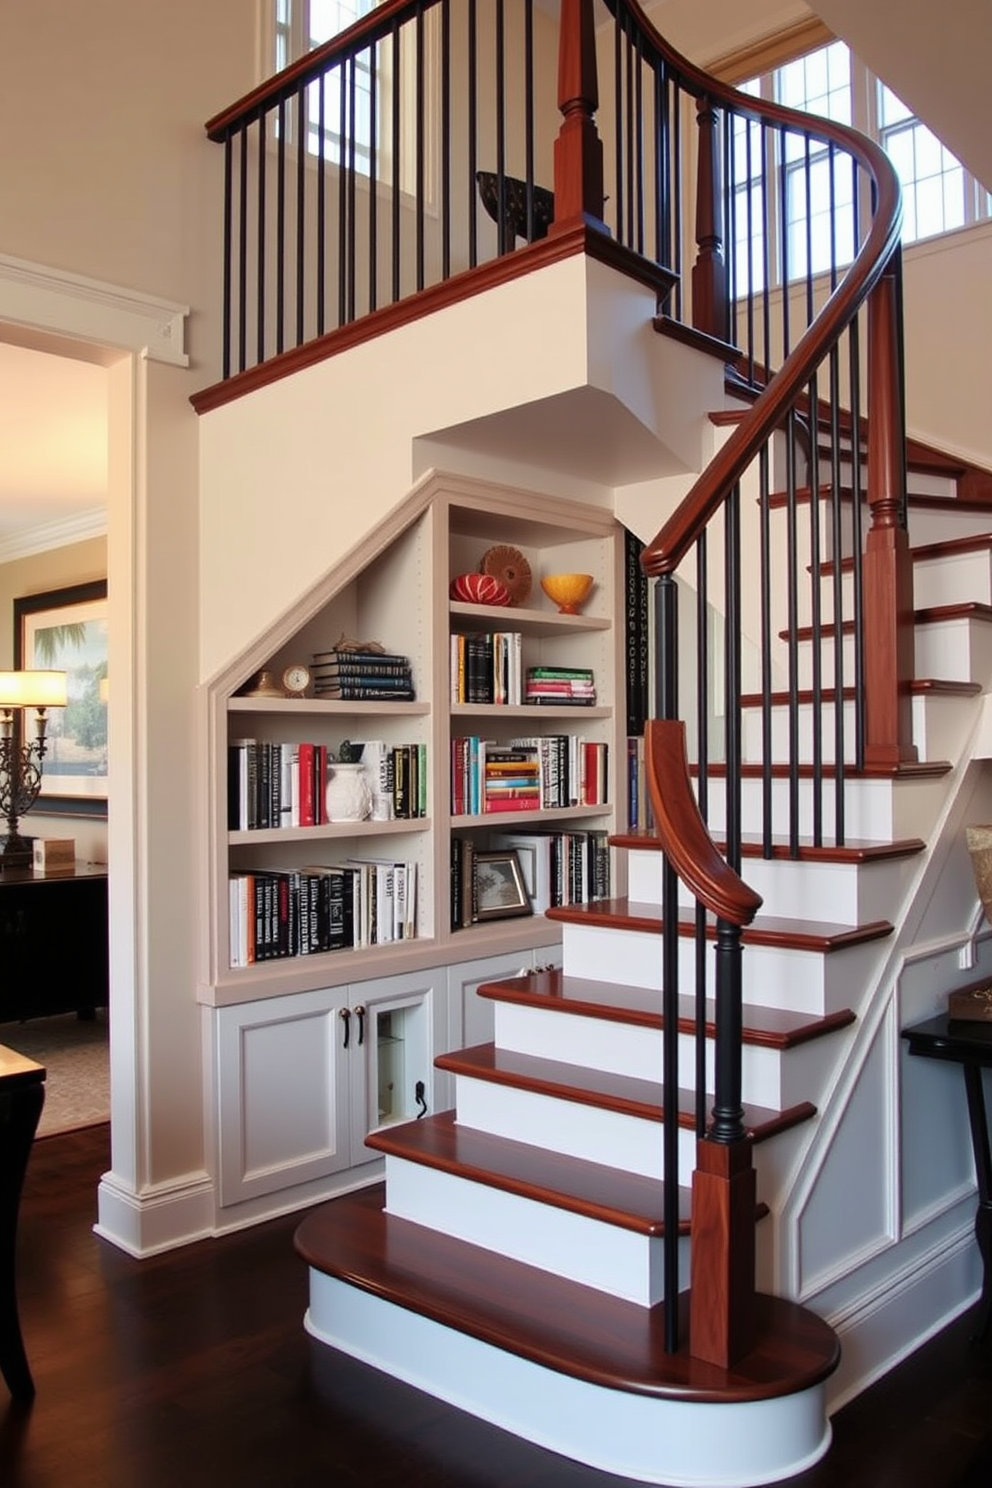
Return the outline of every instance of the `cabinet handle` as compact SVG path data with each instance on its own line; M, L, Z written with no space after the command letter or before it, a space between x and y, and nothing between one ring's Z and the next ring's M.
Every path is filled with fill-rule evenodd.
M360 1004L355 1007L354 1012L358 1020L358 1046L361 1047L364 1042L366 1008L364 1004Z
M350 1022L351 1014L349 1009L345 1007L339 1010L339 1015L343 1022L344 1026L343 1049L349 1048L350 1034Z

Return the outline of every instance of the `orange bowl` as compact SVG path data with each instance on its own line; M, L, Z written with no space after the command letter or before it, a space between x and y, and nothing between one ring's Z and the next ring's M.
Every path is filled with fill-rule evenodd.
M545 593L558 607L559 613L568 614L577 614L592 589L593 583L593 576L589 574L576 573L549 574L540 579L541 586Z

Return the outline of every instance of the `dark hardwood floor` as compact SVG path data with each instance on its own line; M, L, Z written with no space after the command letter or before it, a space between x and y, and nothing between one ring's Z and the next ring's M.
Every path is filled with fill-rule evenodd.
M9 1404L0 1381L0 1483L5 1488L366 1488L618 1488L625 1481L564 1461L496 1430L311 1342L302 1329L308 1277L291 1244L297 1215L137 1263L93 1235L98 1177L109 1165L108 1129L99 1127L35 1142L25 1187L19 1237L20 1317L39 1394L30 1408ZM982 1355L968 1345L967 1315L835 1418L835 1443L825 1462L790 1482L792 1488L988 1488L992 1481L992 1350Z

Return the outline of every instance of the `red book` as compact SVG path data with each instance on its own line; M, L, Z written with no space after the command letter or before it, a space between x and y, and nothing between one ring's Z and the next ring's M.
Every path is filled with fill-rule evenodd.
M311 743L300 743L298 754L299 788L300 798L300 826L312 826L316 824L314 790L314 756L315 746Z

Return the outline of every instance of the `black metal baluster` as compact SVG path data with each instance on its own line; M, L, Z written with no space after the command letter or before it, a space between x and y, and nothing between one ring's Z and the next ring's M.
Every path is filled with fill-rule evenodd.
M266 265L266 207L267 113L263 112L259 118L259 141L257 170L256 299L257 324L256 329L256 362L261 365L265 360L265 287Z
M415 66L414 89L415 149L415 227L416 291L422 291L425 284L425 149L424 144L425 116L424 63L424 8L422 3L417 6L415 17Z
M478 260L478 225L476 199L476 175L478 167L477 134L478 81L477 76L478 59L477 42L477 15L476 0L468 0L467 36L468 54L467 106L468 110L467 130L468 134L468 180L469 226L468 237L469 267L476 267Z
M678 1050L678 1024L679 998L677 877L667 854L663 854L662 885L662 909L663 921L662 954L663 1083L664 1235L663 1264L665 1304L665 1349L676 1353L679 1343L678 1303L679 1285ZM656 697L659 716L671 719L678 717L678 600L676 580L670 573L659 578L655 593L656 661Z
M240 147L239 174L239 216L238 249L239 255L238 320L238 370L243 371L247 364L247 251L248 229L247 215L248 211L248 151L247 138L248 126L244 124L238 132Z
M284 346L285 284L285 264L286 254L285 231L286 191L286 134L287 130L286 99L280 98L277 114L278 128L277 153L277 190L276 229L275 346L276 354L282 353Z
M392 126L391 218L392 226L392 298L394 303L401 298L401 228L400 159L401 137L400 123L401 113L400 79L401 65L401 39L399 23L394 20L391 30L392 44L392 71L391 80Z
M497 0L495 14L496 151L497 161L497 253L501 256L515 246L513 241L507 241L507 219L505 141L505 37L504 33L505 15L503 0Z
M440 182L442 237L442 279L447 280L451 273L451 120L452 109L451 98L451 70L450 7L449 0L442 0L441 7L441 137Z
M296 346L303 345L305 338L305 205L306 165L309 145L306 112L306 87L301 82L297 94L297 160L296 265Z
M326 328L326 178L327 174L326 155L326 75L322 75L314 85L318 90L317 146L316 221L315 247L316 259L315 283L316 287L316 335L321 336Z
M223 246L222 311L222 375L225 380L231 376L232 299L233 211L233 158L232 135L227 135L224 140Z
M368 237L368 306L370 314L378 307L378 222L379 138L378 134L379 84L378 72L381 43L377 40L372 46L370 54L369 103L369 178Z

